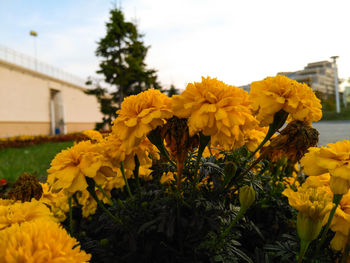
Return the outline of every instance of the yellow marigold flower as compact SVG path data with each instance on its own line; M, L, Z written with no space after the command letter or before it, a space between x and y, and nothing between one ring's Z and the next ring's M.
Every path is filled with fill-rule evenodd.
M80 192L77 193L77 199L80 205L82 205L82 215L85 219L86 218L95 213L97 208L97 203L87 190ZM101 193L96 189L95 190L97 195L100 201L103 198Z
M331 243L332 248L336 250L343 250L345 247L350 229L350 192L346 193L348 194L343 195L343 196L336 210L335 215L332 221L331 226L332 231L336 232L336 234Z
M228 85L216 79L206 78L202 77L202 82L189 83L183 93L172 97L172 106L174 114L180 118L188 118L189 134L191 136L201 131L205 136L211 136L211 143L214 145L221 145L229 150L235 148L240 147L244 145L244 136L247 129L251 129L256 125L257 121L251 113L250 107L250 103L247 92L242 89Z
M225 157L224 150L221 146L218 146L218 145L214 147L215 146L207 145L209 146L205 148L203 153L202 156L206 158L210 157L211 155L215 156L216 159L224 158Z
M266 127L260 127L258 126L253 129L252 129L245 133L245 143L248 149L248 150L252 152L256 150L265 137L268 131L268 128ZM267 146L266 143L265 146Z
M316 239L323 225L326 223L327 217L326 215L329 213L333 206L332 200L332 196L329 190L326 186L314 188L310 187L301 186L296 193L292 189L288 188L285 189L282 194L288 197L289 204L293 207L298 210L297 223L297 229L298 235L301 240L309 242Z
M346 194L350 187L350 140L345 140L334 143L330 143L325 147L322 146L321 148L313 147L309 148L309 152L301 159L301 164L304 168L304 173L311 176L317 176L324 173L330 173L330 186L334 194Z
M86 130L82 132L84 133L83 134L89 138L91 140L95 142L99 142L103 140L103 137L101 133L95 130Z
M4 199L0 198L0 206L6 206L11 205L16 202L16 201L8 199Z
M62 188L66 194L71 195L78 191L84 191L87 187L85 176L92 178L99 184L100 184L104 181L105 175L100 169L105 166L112 166L107 161L100 151L99 145L90 143L92 141L82 141L72 147L57 154L51 163L51 167L46 171L49 173L47 181L52 187L52 191L60 191Z
M303 83L300 83L285 76L278 75L274 77L268 77L264 80L260 81L251 82L250 97L253 103L252 104L253 109L257 114L257 118L260 122L260 126L267 126L273 122L274 115L281 110L289 113L292 120L297 120L310 123L320 120L322 115L320 100L315 95L310 87Z
M168 173L163 173L162 178L161 176L160 183L163 184L171 184L171 183L176 181L175 178L175 174L172 172L166 172Z
M0 231L0 262L14 263L27 262L44 263L63 262L78 263L87 262L91 259L91 255L80 249L80 245L75 238L70 237L66 231L55 222L43 220L34 220L36 221L26 222L20 225L16 224L4 230Z
M342 232L338 231L336 231L334 236L330 243L332 249L337 251L341 251L345 248L348 237L348 236L343 234Z
M315 218L322 218L331 210L333 206L332 201L332 196L329 190L326 186L317 187L317 188L310 187L306 187L302 185L303 186L299 187L297 192L295 192L289 188L285 189L282 194L288 197L289 204L300 212L307 214L308 217Z
M121 105L121 109L117 112L119 116L114 120L114 124L111 131L114 133L122 140L124 148L127 150L131 149L136 146L146 137L149 132L159 126L165 124L165 120L173 116L171 109L171 99L158 90L150 89L135 95L133 95L126 98Z
M330 175L329 173L325 173L318 176L311 176L307 177L304 183L303 184L304 187L313 187L315 188L325 186L330 187Z
M156 159L160 158L158 150L147 138L144 138L137 146L127 149L123 146L123 143L121 139L113 134L107 137L104 143L102 148L106 157L110 160L115 167L120 167L120 162L124 162L124 168L127 170L133 171L135 167L135 154L138 158L141 166L146 166L150 167L152 164L152 158Z
M41 218L48 221L56 221L52 214L47 206L40 202L32 198L32 201L23 203L19 202L14 203L10 205L0 206L0 231L14 224L20 224L24 222L35 220Z
M60 222L64 221L69 210L68 197L64 192L65 191L60 191L56 193L52 192L50 187L48 183L41 183L42 189L43 189L43 193L39 201L47 205L51 210L53 214Z

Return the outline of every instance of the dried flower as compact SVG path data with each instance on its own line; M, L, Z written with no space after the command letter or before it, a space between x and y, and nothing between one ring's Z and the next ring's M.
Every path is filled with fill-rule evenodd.
M41 186L37 178L34 176L27 173L23 173L16 181L8 194L8 198L15 200L19 200L23 202L28 201L30 201L33 197L34 199L39 200L41 196L43 191Z

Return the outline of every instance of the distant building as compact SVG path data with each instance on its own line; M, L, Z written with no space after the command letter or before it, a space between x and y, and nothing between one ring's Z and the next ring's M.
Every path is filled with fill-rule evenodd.
M334 71L332 62L326 61L318 61L320 62L315 62L307 64L307 65L303 70L292 72L279 72L278 75L284 75L299 82L305 83L309 86L322 98L327 99L334 96L335 92L334 77Z
M95 123L101 121L102 117L96 97L87 95L84 92L85 88L84 81L77 78L56 68L40 62L33 58L22 54L10 49L0 46L0 137L4 137L22 135L47 135L51 134L76 132L88 129L94 129Z

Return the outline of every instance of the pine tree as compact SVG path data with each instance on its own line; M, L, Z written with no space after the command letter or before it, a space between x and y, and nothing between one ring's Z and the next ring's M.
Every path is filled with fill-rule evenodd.
M96 95L101 105L101 112L107 116L106 121L110 121L111 118L115 117L115 113L111 114L109 111L115 108L119 108L124 98L130 95L137 94L150 88L161 89L161 87L157 80L156 70L146 68L145 60L149 47L144 45L142 39L142 35L138 32L137 27L134 23L125 21L124 15L121 10L115 8L110 11L110 19L106 24L106 35L98 42L98 46L95 55L101 59L97 73L102 74L105 82L111 85L111 91L109 96L107 90L98 86L94 89L87 92ZM103 108L106 112L102 111Z

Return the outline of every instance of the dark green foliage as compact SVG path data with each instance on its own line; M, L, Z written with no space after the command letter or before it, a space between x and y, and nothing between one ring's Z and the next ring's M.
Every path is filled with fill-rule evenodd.
M174 167L158 161L153 167L153 181L141 181L140 189L135 179L128 179L133 197L129 197L127 191L116 190L112 191L113 206L108 207L109 211L123 223L117 223L99 209L94 215L87 219L83 219L78 207L74 210L75 235L84 250L93 255L91 262L160 262L164 263L187 262L210 263L214 262L231 263L241 262L258 263L296 262L299 246L299 240L296 234L296 211L289 206L287 198L281 194L286 187L282 180L294 171L284 159L273 164L268 160L262 160L254 170L248 173L243 173L252 161L246 160L251 153L243 146L235 151L221 153L220 157L210 156L201 158L199 181L207 183L195 186L196 151L188 154L183 175L187 180L182 183L180 192L176 187L176 183L167 187L158 182L164 171L174 171ZM252 185L256 193L256 200L241 220L226 235L222 235L239 213L240 207L237 191L240 187L247 184ZM317 262L335 262L336 256L327 248L323 248L323 254ZM316 259L314 244L312 244L303 262L311 262L310 258ZM304 179L297 177L301 183ZM67 228L69 222L64 222Z

